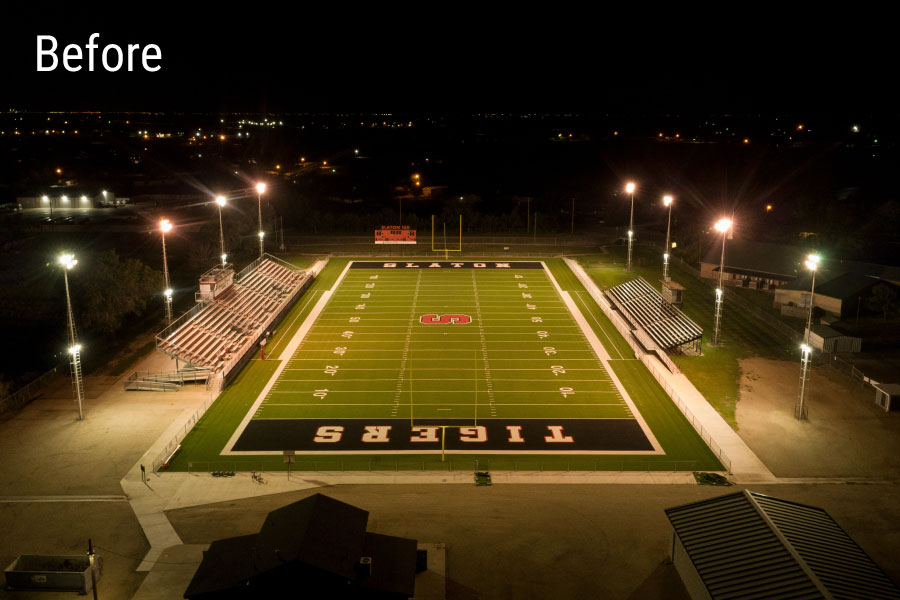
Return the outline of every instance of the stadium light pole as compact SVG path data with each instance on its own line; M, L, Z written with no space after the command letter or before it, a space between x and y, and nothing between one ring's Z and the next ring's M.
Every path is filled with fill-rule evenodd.
M716 290L714 330L712 344L714 346L720 346L720 341L719 337L724 291L724 256L726 235L732 224L732 220L722 218L715 225L715 229L722 233L722 247L720 267L719 285Z
M631 205L627 247L627 260L626 271L632 271L632 255L634 232L633 220L634 206L634 195L635 185L632 181L626 184L626 192L631 195Z
M165 234L170 231L173 227L172 223L167 219L161 219L160 226L162 243L164 274L164 291L167 325L171 325L172 321L172 298L173 292L170 286L169 274L167 264L167 257L165 241Z
M259 228L258 237L259 235L260 257L262 257L264 253L264 233L262 224L261 207L261 196L266 190L266 183L258 183L256 186L258 197L258 208Z
M67 275L68 270L77 265L77 261L72 254L64 254L59 257L59 262L63 269L65 285L67 309L67 318L70 344L68 350L71 358L70 367L73 379L73 385L76 397L78 412L78 420L83 420L83 405L84 389L81 375L80 352L81 347L77 342L76 337L73 314Z
M220 230L220 239L221 255L222 267L224 268L226 264L226 257L222 216L222 209L226 204L226 198L220 195L216 197L215 201L218 206Z
M673 197L667 194L663 199L664 205L668 207L668 219L665 250L663 255L664 261L663 280L668 283L670 279L668 272L669 263L670 241L671 214L673 201Z
M809 254L804 264L812 271L812 278L810 299L807 323L804 342L801 346L801 378L800 389L797 404L795 408L795 417L799 420L807 420L808 416L808 410L805 401L805 393L807 381L809 364L811 356L812 348L810 344L810 340L812 313L814 308L814 299L815 277L817 268L820 258L818 254Z

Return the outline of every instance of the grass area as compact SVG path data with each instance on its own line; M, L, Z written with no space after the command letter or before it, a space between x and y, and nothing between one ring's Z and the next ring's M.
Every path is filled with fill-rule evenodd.
M633 352L561 259L544 259L563 291L568 291L614 360L610 364L664 450L666 455L540 455L526 454L490 455L486 454L450 455L443 462L439 454L417 455L351 455L297 456L293 468L299 470L396 470L424 469L579 470L720 470L721 465L644 366L634 358ZM278 366L278 360L253 360L223 393L184 441L170 468L176 470L274 470L288 468L277 456L223 456L219 454ZM295 305L278 328L268 348L271 357L277 356L292 337L324 290L330 289L349 259L332 259L313 286ZM528 370L528 378L536 380L528 385L509 377L504 381L494 380L495 390L505 389L517 402L534 403L544 381L559 386L549 373ZM311 353L323 352L316 344L335 342L315 341L336 328L323 319L328 313L322 315L308 338ZM528 366L511 353L507 359L501 353L490 357L492 368L519 367ZM565 336L571 317L561 310L556 330L544 326L555 339ZM563 414L572 410L594 410L580 407L551 409L543 401L527 410L550 414ZM557 347L568 349L570 359L580 357L577 338L573 335L566 341L554 342ZM601 371L596 371L597 384L578 382L602 394ZM511 340L505 347L514 352L531 347ZM488 416L490 407L486 403L478 408L482 416ZM434 410L444 405L432 398L429 409ZM588 399L592 393L586 387L579 399ZM484 392L485 381L476 379L475 384ZM428 357L429 361L441 364L441 357ZM467 300L453 297L454 306ZM541 300L550 305L551 294ZM364 372L365 378L373 379L372 373ZM444 362L454 354L444 353ZM438 294L430 302L440 302ZM499 411L507 410L498 402ZM524 396L515 390L528 391Z
M782 359L793 359L793 348L778 334L771 331L754 318L726 301L723 306L721 330L720 335L723 345L715 348L710 345L714 323L714 287L694 275L676 262L670 265L670 277L686 288L682 310L704 329L702 356L674 355L673 360L697 388L727 421L736 428L735 412L739 393L739 359L754 356ZM636 247L633 259L633 274L625 271L625 247L610 247L606 253L581 257L580 261L597 285L613 287L639 275L657 288L662 277L661 257L643 247Z

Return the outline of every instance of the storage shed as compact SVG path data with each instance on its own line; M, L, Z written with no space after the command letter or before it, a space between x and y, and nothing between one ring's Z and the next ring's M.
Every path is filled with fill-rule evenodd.
M861 352L861 338L847 335L840 332L824 324L813 324L810 329L809 335L810 345L815 348L824 352L832 353L841 352Z
M665 510L673 529L671 556L691 598L709 600L731 598L753 599L809 598L900 599L900 589L824 510L748 491L743 491Z
M886 411L892 410L892 401L894 410L900 410L900 384L892 383L880 383L870 382L875 389L875 403Z

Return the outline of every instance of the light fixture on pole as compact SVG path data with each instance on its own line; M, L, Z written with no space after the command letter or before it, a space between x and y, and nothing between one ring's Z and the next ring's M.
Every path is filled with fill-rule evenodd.
M226 199L224 196L218 195L215 200L218 206L220 230L220 239L221 255L222 267L224 268L226 264L226 257L222 216L222 209L226 204Z
M630 272L632 269L632 255L634 235L633 215L634 213L634 196L635 184L631 182L626 184L626 192L631 195L631 206L627 246L627 259L626 270Z
M164 291L167 325L171 325L172 321L172 298L173 292L170 286L169 275L167 264L167 257L165 241L165 234L171 230L173 226L168 219L162 219L160 223L163 256L164 276Z
M812 271L812 279L807 322L804 342L801 346L801 376L800 389L797 404L795 408L795 417L799 420L807 420L808 416L808 410L805 401L805 391L807 382L808 370L812 349L810 345L810 339L812 315L815 303L814 300L815 278L817 268L820 258L818 254L809 254L805 263L806 267Z
M720 345L720 341L719 336L722 311L722 307L724 296L724 261L725 243L726 235L732 224L732 220L722 218L715 225L715 229L722 233L722 247L720 269L719 280L719 284L716 290L714 330L712 344L714 346Z
M69 346L68 351L70 355L70 368L73 380L73 386L76 398L78 411L78 420L83 420L83 407L84 389L82 377L80 358L80 351L81 347L77 342L67 274L68 270L77 265L77 261L72 254L64 254L59 257L59 263L63 268L65 285L67 309L67 321L69 333Z
M260 253L260 257L262 257L264 252L264 233L262 224L261 209L261 196L266 190L266 183L258 183L256 186L258 197L258 206L259 228L258 236L259 236Z
M52 225L52 202L50 202L49 196L43 195L41 199L43 203L48 205L50 213L50 219Z
M664 260L663 280L669 283L670 279L668 272L669 263L670 243L671 212L672 211L673 197L667 194L663 199L664 205L669 208L668 215L668 219L666 239L665 247L663 256Z

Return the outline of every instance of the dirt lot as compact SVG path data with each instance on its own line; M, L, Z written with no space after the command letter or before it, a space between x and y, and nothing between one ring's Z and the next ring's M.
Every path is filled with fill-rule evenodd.
M800 362L793 362L754 358L741 361L740 400L737 405L738 433L777 477L857 477L897 479L900 473L900 413L886 413L874 404L874 392L855 383L848 377L827 367L812 368L808 386L808 421L799 421L792 416L799 392Z

